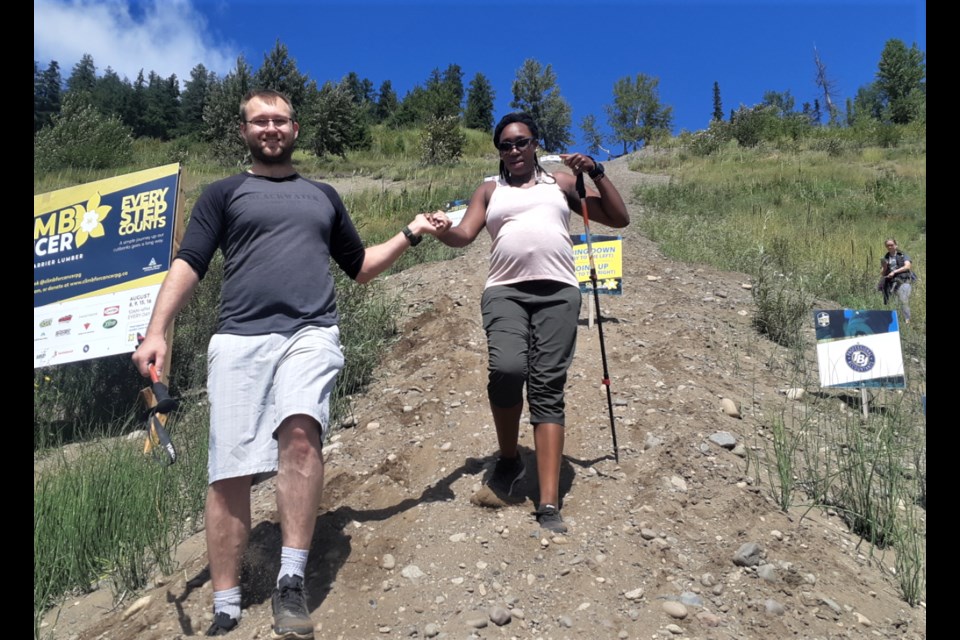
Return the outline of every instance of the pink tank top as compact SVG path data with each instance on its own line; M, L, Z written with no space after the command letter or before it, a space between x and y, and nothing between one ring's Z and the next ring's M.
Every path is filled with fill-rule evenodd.
M550 182L541 182L529 188L510 187L501 177L490 198L486 213L486 226L492 239L489 263L489 272L485 287L535 280L551 280L577 286L569 227L570 210L567 199L557 184Z

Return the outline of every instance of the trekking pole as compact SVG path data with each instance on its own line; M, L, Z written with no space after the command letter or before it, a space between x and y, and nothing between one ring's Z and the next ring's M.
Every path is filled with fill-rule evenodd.
M586 196L583 174L582 172L577 175L576 182L576 189L581 200L581 207L587 245L591 283L593 290L603 369L603 377L602 382L606 388L606 393L615 460L619 464L618 449L613 410L609 376L606 357L599 298L597 276L592 249L592 244L590 232Z
M167 465L173 464L177 458L177 452L170 436L164 425L163 417L177 409L179 405L179 401L172 397L166 384L161 381L154 362L149 362L148 366L151 383L151 389L155 404L149 408L147 416L147 437L145 442L144 453L153 453L154 457ZM138 334L138 346L143 340L143 336Z

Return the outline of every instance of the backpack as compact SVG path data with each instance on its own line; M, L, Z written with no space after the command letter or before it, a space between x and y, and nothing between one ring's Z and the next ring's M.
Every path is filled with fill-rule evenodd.
M919 278L912 268L907 272L898 274L893 280L900 282L913 282L919 280ZM902 268L905 264L905 258L903 253L899 249L896 253L896 268ZM882 259L886 265L887 257L882 258Z

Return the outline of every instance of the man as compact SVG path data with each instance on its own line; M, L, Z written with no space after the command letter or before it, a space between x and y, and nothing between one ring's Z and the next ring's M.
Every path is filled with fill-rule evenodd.
M422 233L440 234L449 227L449 220L420 214L402 231L383 243L366 249L338 194L331 186L305 179L295 172L291 159L299 129L292 104L278 91L251 91L240 104L240 133L250 148L254 163L248 171L210 184L197 201L179 251L159 291L145 338L132 357L141 375L148 376L151 362L161 375L168 347L164 335L203 277L218 246L225 256L218 328L208 347L208 392L210 408L208 479L205 519L207 549L214 597L214 620L206 636L226 635L240 620L240 568L251 525L250 490L253 481L276 475L277 504L282 534L281 566L273 596L273 639L301 640L315 637L304 594L304 572L323 486L322 442L329 425L329 397L343 363L330 258L352 279L364 284L389 267L408 247L419 242Z

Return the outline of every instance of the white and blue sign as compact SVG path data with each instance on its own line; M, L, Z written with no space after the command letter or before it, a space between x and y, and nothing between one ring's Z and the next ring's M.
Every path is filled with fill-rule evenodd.
M825 387L868 387L905 388L903 360L900 342L898 317L895 310L861 310L840 309L836 310L814 310L818 362L821 385Z

